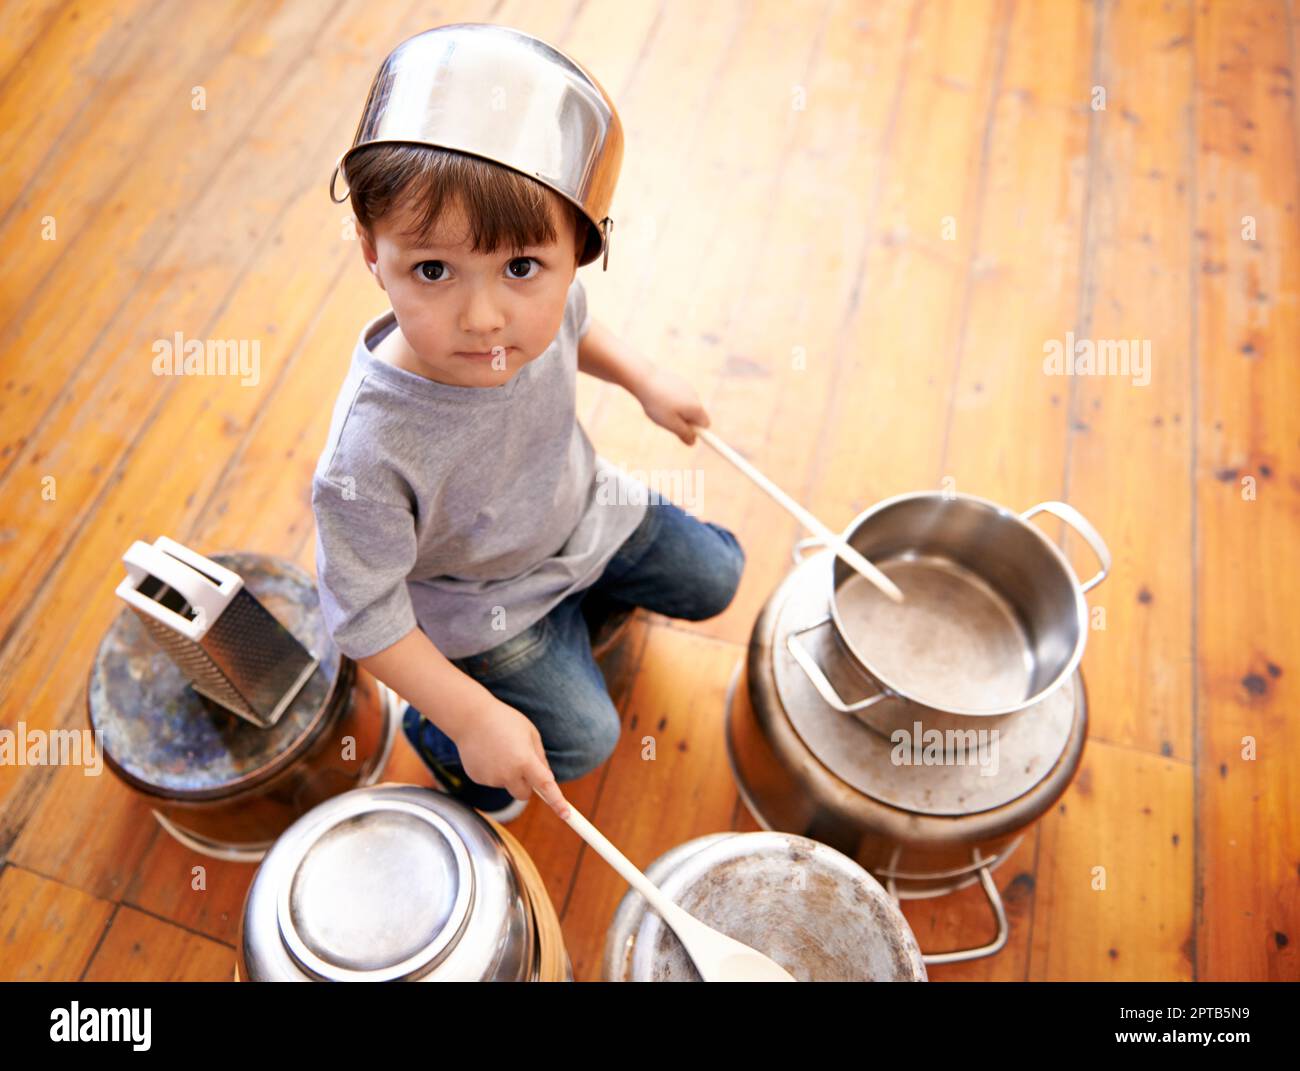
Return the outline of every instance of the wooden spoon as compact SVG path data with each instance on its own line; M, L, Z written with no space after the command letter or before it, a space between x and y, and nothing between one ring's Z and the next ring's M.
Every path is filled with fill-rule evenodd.
M903 602L902 592L886 575L782 490L771 480L708 429L695 424L694 429L700 438L735 466L788 511L850 566L896 603Z
M682 943L703 980L711 982L760 981L797 981L771 958L701 922L667 897L570 803L568 816L564 820L614 868L663 917Z

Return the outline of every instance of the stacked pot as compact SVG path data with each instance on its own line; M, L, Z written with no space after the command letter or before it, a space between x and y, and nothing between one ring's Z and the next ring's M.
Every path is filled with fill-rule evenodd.
M727 699L727 750L742 797L762 827L804 835L836 848L864 865L897 898L939 896L979 881L987 895L998 932L991 942L925 957L928 964L974 958L998 951L1007 940L1006 916L990 873L1011 855L1024 831L1062 795L1077 770L1086 733L1086 697L1079 668L1089 624L1084 594L1107 576L1111 558L1099 535L1079 513L1064 503L1047 502L1020 514L975 496L921 492L885 500L857 517L844 534L847 542L884 571L904 592L904 604L896 608L830 551L800 560L761 611ZM1081 584L1061 551L1030 520L1039 513L1054 514L1080 533L1102 562L1098 573Z
M118 614L100 643L88 680L88 716L92 730L101 731L105 758L115 775L150 802L158 822L185 846L209 856L252 863L261 858L282 831L317 803L379 779L397 733L397 702L390 690L337 650L325 626L314 580L291 562L257 553L215 554L211 560L237 576L244 587L303 648L318 655L309 676L269 726L255 724L200 693L175 657L129 608ZM238 653L257 658L258 635L249 630ZM184 611L185 605L169 595L171 603Z

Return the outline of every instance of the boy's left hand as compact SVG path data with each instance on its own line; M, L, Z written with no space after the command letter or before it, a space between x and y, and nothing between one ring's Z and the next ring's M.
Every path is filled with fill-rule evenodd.
M637 394L645 412L652 421L677 435L688 445L693 445L696 438L695 425L709 427L709 418L694 389L686 379L667 369L655 367Z

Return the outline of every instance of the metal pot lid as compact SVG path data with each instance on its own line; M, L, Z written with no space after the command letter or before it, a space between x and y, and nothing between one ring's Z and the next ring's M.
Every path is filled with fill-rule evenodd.
M817 622L828 615L834 555L823 551L798 564L771 597L779 602L767 648L759 652L772 660L777 696L750 696L752 703L778 702L808 749L835 775L865 795L892 806L923 814L959 816L994 809L1022 797L1049 774L1067 747L1076 719L1082 716L1083 690L1077 673L1044 700L1018 713L993 719L961 719L955 716L944 725L962 724L977 732L997 730L995 752L992 737L984 737L985 750L963 764L932 765L923 761L929 725L911 731L912 745L899 755L913 759L911 764L894 763L895 743L859 720L829 706L790 653L784 640L793 630ZM865 682L830 625L802 634L803 644L848 698L871 695L877 688Z
M441 960L465 929L474 892L474 872L464 843L447 821L430 809L399 799L369 801L361 813L338 812L327 817L315 828L302 831L294 860L283 864L292 875L280 885L277 910L281 939L299 966L319 978L333 980L390 980L426 973Z
M925 980L926 973L916 941L896 903L868 872L844 854L809 838L782 832L717 833L679 845L652 863L645 873L669 898L703 922L771 957L800 981ZM700 975L674 933L635 890L629 890L615 915L607 943L606 975L629 980L698 981Z
M88 708L92 729L101 731L105 759L126 782L141 791L174 799L199 800L228 797L272 776L302 752L318 732L341 689L349 687L353 670L334 645L319 611L318 591L310 576L290 561L251 553L211 554L214 561L240 574L246 586L296 639L319 657L320 664L273 728L261 729L199 694L169 656L159 647L133 610L124 606L100 642L88 683Z

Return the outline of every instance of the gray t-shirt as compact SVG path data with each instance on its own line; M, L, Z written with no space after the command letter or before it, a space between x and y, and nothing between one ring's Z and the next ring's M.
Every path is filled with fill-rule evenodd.
M598 456L576 418L577 343L589 327L585 290L576 277L569 291L562 325L552 345L500 387L478 388L442 384L389 364L371 351L396 323L391 309L367 323L358 339L351 364L335 404L329 434L313 476L317 578L323 617L341 653L356 660L388 648L418 625L448 659L484 652L525 630L568 595L591 585L646 513L647 488Z

